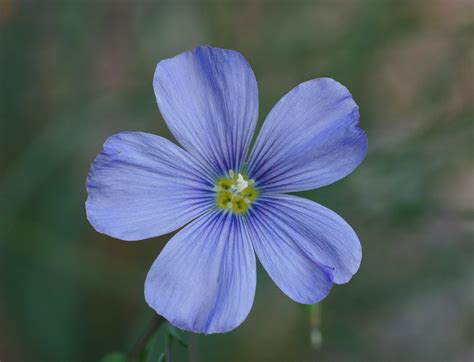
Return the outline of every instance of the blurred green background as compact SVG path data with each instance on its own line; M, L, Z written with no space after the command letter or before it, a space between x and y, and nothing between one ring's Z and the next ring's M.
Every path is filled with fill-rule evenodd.
M323 344L319 352L311 350L308 309L291 301L275 286L260 267L255 305L243 325L229 334L205 336L183 334L194 348L174 347L177 360L218 361L472 361L474 357L474 318L473 191L474 3L470 0L354 0L206 1L120 1L0 0L0 361L96 361L111 350L128 351L152 314L143 298L144 275L170 236L133 243L122 242L96 233L85 218L85 180L90 164L108 136L124 130L139 130L170 137L156 105L151 82L157 62L204 43L241 51L251 64L260 85L260 123L278 99L301 81L323 76L335 78L350 89L361 109L361 125L369 135L369 152L365 161L353 174L336 184L303 194L341 214L359 234L364 252L360 271L349 284L334 287L329 297L321 304ZM157 350L163 349L164 338L157 337Z

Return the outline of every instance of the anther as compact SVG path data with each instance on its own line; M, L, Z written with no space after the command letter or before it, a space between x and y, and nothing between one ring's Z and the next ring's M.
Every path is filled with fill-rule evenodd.
M237 192L241 192L248 187L249 183L249 182L244 179L242 175L242 174L239 173L237 181Z
M258 195L258 190L253 187L254 180L252 179L248 181L242 173L235 173L234 170L229 170L228 175L230 176L219 179L214 187L216 194L216 200L217 206L228 211L240 214L245 213Z

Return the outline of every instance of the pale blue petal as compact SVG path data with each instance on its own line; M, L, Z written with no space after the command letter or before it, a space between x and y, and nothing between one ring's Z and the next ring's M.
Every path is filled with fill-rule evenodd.
M254 298L256 283L256 266L255 255L242 218L225 212L213 211L199 218L176 234L167 244L150 269L145 282L145 297L148 304L159 314L163 316L178 328L198 333L217 333L230 331L242 323L250 311Z
M347 282L358 269L361 261L361 247L357 236L350 226L339 216L330 210L312 201L299 197L287 195L269 195L260 197L253 206L248 219L255 250L260 261L276 284L290 297L300 303L314 303L325 297L329 291L333 282L339 284Z
M161 113L172 133L185 149L208 164L217 176L232 170L240 170L245 158L258 118L258 92L256 80L252 70L243 56L235 51L203 46L181 54L173 58L162 61L157 65L153 83L156 97Z
M97 231L124 240L138 240L158 236L175 230L210 209L214 204L213 184L206 176L191 155L164 138L150 134L139 132L123 132L110 137L105 143L102 151L93 162L87 181L88 198L86 204L87 217Z
M256 181L261 190L269 192L293 192L317 188L334 182L344 177L355 169L363 160L367 151L367 138L365 132L358 127L359 114L357 106L348 90L338 82L327 78L319 78L301 84L284 96L272 109L263 126L249 160L248 172Z

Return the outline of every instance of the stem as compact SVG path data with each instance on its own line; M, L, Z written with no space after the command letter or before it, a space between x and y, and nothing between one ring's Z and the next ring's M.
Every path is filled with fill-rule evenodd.
M320 350L322 343L321 320L321 304L314 304L309 306L309 313L310 335L310 339L311 345L314 350Z
M189 361L192 362L199 362L199 352L198 339L198 335L194 333L193 332L190 336L189 351Z
M165 345L166 362L172 362L173 360L172 346L173 338L172 336L168 334L167 338L166 347Z
M159 327L165 320L163 317L155 313L152 318L149 322L145 331L133 346L131 350L128 355L128 360L131 362L136 361L140 354L140 353L146 345L149 340L154 334Z

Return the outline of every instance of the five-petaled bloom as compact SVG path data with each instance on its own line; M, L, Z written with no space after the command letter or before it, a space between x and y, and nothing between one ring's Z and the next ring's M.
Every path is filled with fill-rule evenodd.
M267 117L251 151L247 156L258 118L258 89L253 71L243 56L235 51L203 46L160 62L152 79L157 102L164 120L182 148L159 136L140 132L123 132L110 137L93 163L87 181L88 198L86 204L88 219L97 231L124 240L139 240L159 236L183 227L166 245L148 272L145 284L145 300L154 310L179 328L202 333L228 332L241 324L252 308L256 285L256 254L269 275L285 294L299 303L316 303L326 296L333 284L346 283L358 269L361 261L361 247L357 235L340 216L317 203L288 193L312 189L333 183L351 173L364 159L367 149L367 136L358 126L358 107L347 89L333 79L321 78L302 83L285 95L273 108Z

